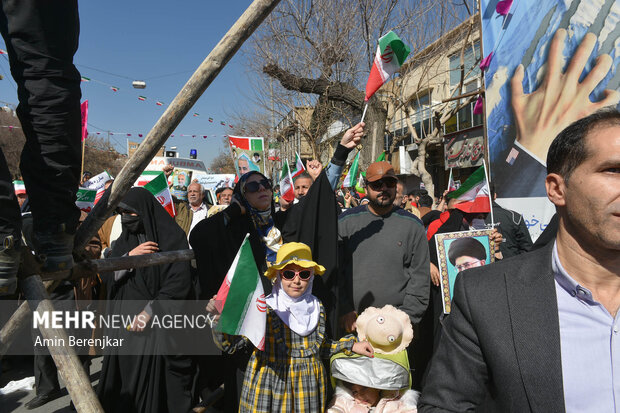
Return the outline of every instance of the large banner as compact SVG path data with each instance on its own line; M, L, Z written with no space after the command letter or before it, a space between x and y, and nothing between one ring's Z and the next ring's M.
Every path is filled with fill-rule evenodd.
M264 174L265 172L265 164L264 160L265 156L264 149L264 139L261 137L247 137L229 136L229 141L231 153L234 163L236 172L238 177L250 171L258 171Z
M481 9L484 58L481 67L488 66L485 73L487 130L491 165L491 179L495 184L499 204L523 214L533 239L537 238L555 211L553 205L547 200L544 182L546 174L546 158L548 149L555 136L569 124L607 105L618 105L620 49L618 41L618 0L522 0L514 1L482 0Z

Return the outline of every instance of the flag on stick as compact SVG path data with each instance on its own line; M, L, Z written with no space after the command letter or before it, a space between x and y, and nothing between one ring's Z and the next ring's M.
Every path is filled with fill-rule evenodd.
M482 165L456 190L446 196L459 202L454 207L466 213L486 213L491 212L491 204L490 193L484 164Z
M295 153L296 157L295 168L292 172L292 174L293 178L295 178L301 174L306 171L306 169L298 153L297 152Z
M388 78L400 68L409 54L411 49L393 32L391 31L380 38L373 64L367 83L366 88L365 101L368 101L373 94L386 82Z
M154 195L157 200L173 218L176 214L172 198L164 172L160 171L144 171L135 184L135 186L142 186Z
M280 186L281 196L288 202L293 202L294 198L294 193L293 178L292 178L288 162L288 160L285 160L282 169L280 177Z
M241 335L247 337L257 349L264 350L264 346L266 326L266 316L267 306L264 292L249 240L249 234L247 234L216 296L216 301L222 308L217 330L232 335Z
M355 187L359 177L359 160L360 152L358 151L344 180L342 187L347 188L351 187Z
M80 106L81 110L81 130L82 134L81 138L81 142L84 142L86 140L88 133L87 129L88 115L88 100L83 101Z
M450 170L448 185L448 191L453 191L457 189L456 184L453 178L452 169L451 167Z

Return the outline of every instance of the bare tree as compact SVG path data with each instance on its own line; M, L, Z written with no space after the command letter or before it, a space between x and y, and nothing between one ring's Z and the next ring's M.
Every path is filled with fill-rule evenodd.
M412 114L420 111L423 106L420 102L421 97L441 84L444 90L438 95L451 96L459 96L463 94L463 84L480 61L476 61L467 66L464 58L466 49L474 50L474 35L479 29L478 16L472 16L460 25L436 40L419 53L413 56L401 69L399 78L389 84L384 93L389 103L389 108L385 132L393 139L388 151L389 158L402 140L411 136L414 143L418 145L416 157L412 165L412 173L420 177L430 195L434 197L434 186L432 177L426 168L427 149L429 145L442 143L443 139L443 126L464 107L470 104L478 95L472 95L465 98L443 102L429 109L428 123L422 122L422 136L419 136L412 122ZM459 83L451 88L446 82L449 78L449 70L447 50L458 50L459 58ZM389 127L394 116L402 112L409 133L394 137Z
M417 53L443 34L446 28L452 28L464 19L463 5L456 6L445 0L421 0L415 1L391 0L284 0L256 33L248 60L251 70L268 76L259 76L255 83L257 100L265 110L274 114L280 119L296 107L309 107L313 108L310 123L297 125L318 158L332 142L325 139L330 126L336 118L348 126L358 121L364 107L364 88L374 56L377 39L392 29ZM383 149L384 134L389 107L380 92L369 100L366 121L368 133L362 152L362 164L367 166Z

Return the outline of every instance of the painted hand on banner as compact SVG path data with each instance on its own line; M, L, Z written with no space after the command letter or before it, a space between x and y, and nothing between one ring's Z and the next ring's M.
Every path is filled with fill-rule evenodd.
M610 70L613 60L608 54L599 54L595 65L581 83L579 78L597 42L596 36L590 32L586 35L572 57L566 72L562 74L564 44L567 34L566 29L558 29L551 42L548 57L545 78L537 90L529 94L524 94L523 90L524 68L522 64L518 66L511 81L512 97L511 101L517 127L516 141L544 162L551 142L563 129L575 121L589 115L605 106L616 105L620 100L620 93L609 89L604 91L605 98L598 102L591 102L589 96Z
M365 123L361 122L346 131L341 139L340 144L347 148L352 149L356 147L360 142L365 133L364 129Z
M313 181L317 179L321 172L323 168L322 164L317 160L310 160L308 161L307 162L306 167L308 174L312 177Z

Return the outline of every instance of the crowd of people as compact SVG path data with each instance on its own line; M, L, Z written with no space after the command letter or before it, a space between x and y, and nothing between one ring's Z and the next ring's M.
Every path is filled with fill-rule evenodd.
M567 127L549 148L547 185L549 199L556 205L557 219L534 246L521 215L491 203L497 225L493 230L495 264L484 266L485 248L473 238L457 239L447 253L447 259L459 270L450 314L443 314L435 236L489 225L488 213L469 208L465 213L447 190L436 202L424 189L409 192L388 161L373 162L365 171L363 197L352 188L338 188L345 162L364 134L363 122L346 131L328 166L308 160L306 172L295 177L295 201L287 204L264 174L252 170L240 176L234 188L219 188L216 205L207 204L201 184L193 182L187 186L187 202L175 200L177 214L173 219L148 190L133 187L87 247L90 258L132 256L193 248L196 260L117 271L74 282L66 280L52 295L57 308L75 308L75 303L105 298L108 311L136 315L135 321L119 336L138 334L140 350L134 356L105 351L97 393L105 411L237 411L250 412L465 411L476 406L493 411L540 411L575 411L591 404L601 411L615 411L614 356L616 348L620 235L619 208L620 113L614 108L595 113ZM221 310L214 299L247 234L266 297L267 323L264 349L256 349L246 337L223 334L216 327ZM212 338L222 353L213 355L156 355L153 336L146 334L153 312L172 311L164 302L196 299L209 302L204 311L214 317ZM34 409L60 396L56 369L49 354L38 352L34 363L37 395L25 407ZM34 250L29 195L21 186L14 194L20 197L27 245ZM370 326L362 315L377 312ZM93 354L81 357L87 370ZM136 308L137 299L147 303ZM172 167L163 169L169 177Z
M615 412L620 410L618 315L620 298L620 114L615 107L598 110L568 125L551 143L547 156L546 192L557 211L544 233L533 244L521 215L497 205L492 185L488 208L462 207L451 191L439 197L421 190L408 190L389 162L380 160L367 166L363 180L363 197L353 188L338 188L345 164L365 133L362 121L345 132L327 166L314 159L294 181L295 201L286 202L268 177L239 163L240 175L234 188L218 188L216 206L206 202L201 184L186 181L187 201L175 200L174 219L146 188L130 188L115 212L77 257L73 257L74 235L85 215L75 205L80 166L80 76L73 63L78 37L77 2L51 3L24 0L3 8L0 23L19 97L18 115L27 140L21 164L24 186L15 189L0 151L0 293L4 300L16 300L20 260L34 252L44 273L71 270L75 259L134 257L156 253L193 249L195 260L142 266L62 281L51 294L55 308L71 311L86 304L101 311L132 316L128 327L111 331L117 339L131 338L132 354L123 354L113 347L99 353L93 347L80 357L87 372L93 355L104 355L96 392L105 412L453 412L476 411L509 412ZM223 310L215 298L246 239L264 291L265 337L261 346L254 346L247 337L225 333L217 328ZM209 337L220 351L212 355L159 351L158 332L149 325L158 315L179 312L176 303L202 301L211 321ZM484 266L487 251L472 237L454 240L446 257L458 271L449 314L445 314L436 239L439 235L489 227L495 263ZM56 368L48 352L39 347L34 358L36 396L25 405L28 410L43 406L61 395ZM490 208L498 225L491 229ZM98 327L87 335L103 334Z

